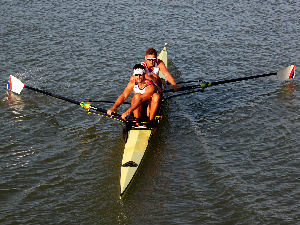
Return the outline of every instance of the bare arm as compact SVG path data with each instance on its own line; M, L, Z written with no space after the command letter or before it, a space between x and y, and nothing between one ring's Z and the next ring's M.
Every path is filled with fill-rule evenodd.
M120 95L111 109L107 110L107 114L109 115L113 115L111 114L116 113L117 108L124 103L124 101L128 98L132 91L134 86L134 82L132 81L130 81L126 87L121 95Z
M178 91L178 88L176 83L175 80L166 67L163 61L159 60L158 66L160 70L165 77L169 83L173 85L174 91Z

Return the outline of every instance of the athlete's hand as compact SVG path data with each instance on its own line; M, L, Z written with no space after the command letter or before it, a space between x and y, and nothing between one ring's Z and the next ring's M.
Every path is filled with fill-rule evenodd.
M116 113L116 109L115 111L112 107L111 109L107 110L107 114L110 116L115 113Z
M123 120L126 120L126 116L127 117L128 115L129 117L131 112L129 111L127 111L123 113L121 117Z

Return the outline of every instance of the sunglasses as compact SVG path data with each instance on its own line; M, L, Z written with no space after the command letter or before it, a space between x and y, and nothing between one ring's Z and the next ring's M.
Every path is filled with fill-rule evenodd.
M134 76L137 76L135 77L139 76L143 76L145 74L134 74Z
M154 58L146 58L146 60L152 61L156 61L158 59Z

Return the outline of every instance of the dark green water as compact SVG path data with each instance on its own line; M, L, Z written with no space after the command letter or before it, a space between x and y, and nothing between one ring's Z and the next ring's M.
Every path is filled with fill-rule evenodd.
M297 75L300 64L300 28L299 23L300 1L156 1L145 2L117 1L16 1L3 0L0 5L0 80L2 84L0 107L1 138L0 159L0 224L271 224L298 224L300 220L300 154L299 150L300 118L299 114L300 98L300 87ZM20 95L8 94L5 89L8 77L11 73L26 84L79 100L115 100L127 83L133 65L143 60L145 50L150 46L160 50L165 42L169 43L168 54L175 66L170 69L173 74L181 74L181 79L199 78L210 81L221 80L272 72L292 64L296 65L296 80L289 82L280 82L272 77L213 87L204 92L180 97L169 102L166 116L149 147L149 153L127 196L123 201L119 200L119 176L124 144L121 124L115 121L87 114L77 106L27 90ZM111 105L98 105L106 109Z

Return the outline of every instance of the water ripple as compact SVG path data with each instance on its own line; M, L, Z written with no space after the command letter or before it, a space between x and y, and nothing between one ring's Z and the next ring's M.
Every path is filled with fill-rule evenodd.
M120 124L86 113L74 105L25 89L21 95L7 94L3 86L0 103L1 117L0 196L1 224L142 224L295 224L299 219L299 103L299 82L278 82L275 77L265 78L209 88L204 92L187 95L170 101L164 121L149 146L149 153L126 199L122 202L118 200L120 166L124 144ZM90 1L15 1L3 0L1 6L0 78L5 86L9 74L16 76L26 84L80 101L89 99L100 100L115 100L126 84L134 64L142 61L145 51L149 46L160 50L165 42L169 42L170 70L174 76L180 75L179 80L200 78L209 81L222 80L277 71L291 64L300 65L299 54L299 5L294 1L202 1L197 2L159 1L142 2ZM101 105L106 109L112 105Z

